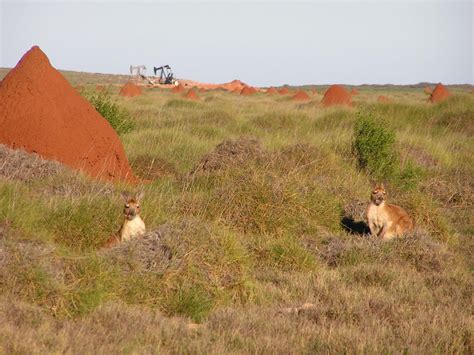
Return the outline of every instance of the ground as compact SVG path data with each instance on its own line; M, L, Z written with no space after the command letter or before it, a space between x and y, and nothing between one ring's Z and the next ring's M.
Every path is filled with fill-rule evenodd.
M201 101L188 101L166 89L148 88L137 98L119 98L117 85L108 87L114 99L132 114L134 129L120 136L135 174L146 181L141 187L95 181L52 162L0 147L0 345L6 353L84 352L301 353L315 352L472 353L473 230L474 96L468 87L448 87L455 95L441 104L429 104L422 87L360 86L352 107L323 108L320 103L324 86L306 102L293 102L290 95L268 96L262 93L247 97L216 90L200 94ZM352 147L356 119L368 115L384 121L387 128L394 131L400 171L407 173L385 178L390 201L402 205L415 220L416 230L412 235L386 242L370 238L365 232L364 212L374 178L359 168ZM101 250L102 243L120 227L122 203L120 191L134 192L144 188L142 216L151 234L111 250ZM122 77L64 73L74 86L121 83ZM379 95L388 96L390 103L376 102Z

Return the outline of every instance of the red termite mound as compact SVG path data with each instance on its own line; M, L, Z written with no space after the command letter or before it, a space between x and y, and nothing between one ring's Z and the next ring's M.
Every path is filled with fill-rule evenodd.
M130 82L127 82L121 89L119 94L122 96L129 97L133 97L141 95L142 91L141 87L138 86Z
M271 95L276 94L279 92L273 87L271 87L266 90L266 94L270 94Z
M310 99L310 96L304 91L300 90L296 92L296 94L291 98L295 101L305 101Z
M194 100L198 100L200 99L198 95L196 93L194 89L193 88L191 89L183 96L187 99Z
M202 86L199 90L200 93L205 93L207 90L204 88Z
M184 92L184 86L182 84L178 84L180 85L173 87L172 91L171 89L172 93L180 93Z
M389 103L390 101L390 100L387 96L381 95L379 97L378 95L377 101L381 103Z
M278 92L279 94L284 95L289 94L289 89L285 87L286 88L279 89Z
M444 101L446 99L451 96L451 94L443 84L439 83L440 84L437 84L435 88L431 94L429 101L433 103Z
M256 89L252 87L247 86L243 88L240 93L241 95L246 96L252 95L256 93L257 93L257 91Z
M322 102L324 106L341 105L352 105L352 101L350 93L341 85L332 85L325 93Z
M222 84L221 87L226 90L230 91L234 91L238 89L239 91L240 92L243 88L247 86L247 85L242 82L241 81L236 79L236 80L231 81L230 83Z
M124 180L130 182L137 181L131 171L121 142L111 126L66 80L57 70L52 67L47 57L36 45L30 49L7 75L0 84L0 143L15 149L22 149L28 152L34 152L47 159L58 161L74 169L82 170L93 177L111 180Z

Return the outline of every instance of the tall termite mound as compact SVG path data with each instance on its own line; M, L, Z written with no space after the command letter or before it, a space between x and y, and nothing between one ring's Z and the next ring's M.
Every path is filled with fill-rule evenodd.
M121 89L119 94L122 96L129 97L133 97L141 95L142 91L141 87L134 84L135 83L127 82Z
M451 94L448 90L443 84L439 83L432 92L430 96L429 100L431 103L435 103L443 101L447 99L447 98L451 96Z
M341 85L332 85L325 93L322 102L324 106L341 105L348 105L348 106L352 105L352 101L351 94L347 91L345 87Z
M131 171L121 142L111 125L77 92L57 70L52 67L47 56L35 45L26 53L0 84L0 143L15 149L22 149L31 153L36 153L46 159L58 161L74 169L81 170L94 177L110 180L123 180L131 182L136 180Z
M300 90L295 93L295 95L291 98L295 101L306 101L310 99L310 96L304 91Z

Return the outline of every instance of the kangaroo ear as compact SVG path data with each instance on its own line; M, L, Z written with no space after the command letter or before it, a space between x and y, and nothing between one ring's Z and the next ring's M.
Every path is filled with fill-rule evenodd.
M140 201L144 196L145 194L143 190L139 192L136 196L136 201Z

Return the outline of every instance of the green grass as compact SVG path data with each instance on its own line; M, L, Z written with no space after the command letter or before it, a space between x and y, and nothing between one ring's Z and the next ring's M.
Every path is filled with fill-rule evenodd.
M474 149L474 97L455 88L455 96L438 105L428 104L421 89L397 87L379 89L362 87L353 108L322 108L319 94L306 104L297 104L284 97L259 95L243 97L219 91L203 93L199 102L189 102L166 90L146 89L141 97L126 100L111 89L112 101L129 112L134 128L120 135L135 174L149 181L143 186L116 185L94 181L72 171L59 172L45 178L2 178L10 172L0 172L0 294L0 347L7 352L95 352L286 353L303 352L468 353L472 351L472 217ZM341 223L344 216L359 224L375 177L382 176L386 183L390 201L403 206L414 219L417 229L413 236L384 243L347 231ZM358 117L370 117L391 133L396 159L394 169L371 174L360 168L352 147ZM101 251L99 246L121 226L121 190L133 192L140 188L146 190L141 212L149 230L161 232L158 244L130 244L113 253ZM300 306L308 301L317 307L299 314L285 314L281 309ZM393 103L379 104L375 98L382 93L390 97ZM216 169L199 169L210 159ZM216 150L217 144L229 142L225 151ZM76 82L88 79L73 75Z

